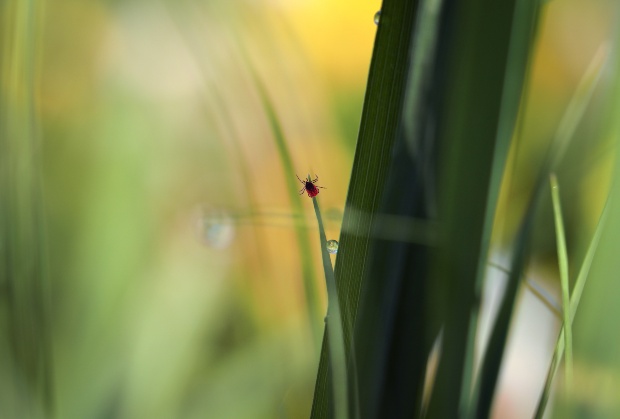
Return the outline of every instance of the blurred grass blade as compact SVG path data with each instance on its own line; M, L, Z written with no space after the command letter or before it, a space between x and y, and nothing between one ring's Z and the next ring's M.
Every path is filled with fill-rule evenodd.
M563 315L566 357L565 364L565 371L566 391L568 392L572 387L572 373L573 369L572 364L573 360L572 353L572 336L569 282L568 261L564 228L564 224L561 209L561 204L559 194L559 187L555 174L551 174L550 179L551 191L556 233L557 248L561 285Z
M480 1L446 2L444 40L439 42L439 49L444 56L440 61L440 67L446 72L445 89L441 91L443 107L438 126L438 146L443 153L440 165L440 219L445 235L437 265L437 302L441 305L445 322L442 353L427 416L435 418L466 416L468 410L473 378L474 347L478 317L481 286L486 266L493 222L502 178L518 114L523 87L528 69L531 46L536 33L538 2L529 0L516 0L507 2Z
M492 231L495 219L495 214L510 148L515 134L525 87L527 89L530 70L532 53L538 34L540 3L534 0L517 0L514 5L509 42L507 46L508 53L504 79L502 88L501 107L497 128L496 140L496 148L493 159L482 234L482 241L474 289L475 301L480 301L482 294L483 280L485 276ZM474 304L471 311L469 337L468 337L463 377L463 387L459 403L461 412L469 411L471 392L474 385L474 354L479 316L479 304Z
M300 214L304 213L302 202L297 192L298 185L291 155L289 151L285 136L274 106L265 87L253 68L247 55L242 48L242 54L252 75L272 132L277 151L284 169L286 186L293 213ZM319 323L321 318L319 304L317 287L315 279L316 277L313 265L310 240L307 229L296 223L295 230L300 253L303 280L309 319L314 339L318 346L320 339L320 328Z
M572 325L590 270L605 224L608 214L609 206L609 202L607 202L599 219L596 229L585 256L575 283L574 289L570 301L570 324ZM559 336L557 340L551 364L547 374L546 381L537 406L535 416L536 419L542 419L547 405L551 390L552 383L559 368L565 349L565 329L563 324Z
M562 308L555 300L546 290L533 280L529 278L525 278L525 284L528 288L549 310L555 314L561 319L562 317ZM489 262L489 266L493 267L504 273L509 275L511 271L498 264L493 262Z
M0 3L0 114L0 382L0 416L10 418L44 418L52 415L52 401L50 307L47 271L42 197L40 188L39 121L35 99L39 95L36 87L38 47L37 19L40 15L40 1L9 0Z
M332 372L332 388L334 393L335 415L336 419L349 419L349 404L348 400L349 394L347 381L346 358L342 318L334 273L330 256L327 250L327 240L317 199L315 196L312 200L319 228L319 233L322 259L324 270L328 296L328 305L326 327L328 339L328 348L330 356L330 368Z
M563 158L575 131L580 123L603 73L604 65L607 61L609 56L609 44L603 43L597 50L580 81L574 94L569 103L556 131L553 146L554 150L550 155L550 169L554 170Z
M514 247L506 288L487 346L474 391L472 399L474 410L469 413L469 417L484 418L489 417L491 407L496 387L499 371L502 361L508 331L519 283L524 274L527 263L529 240L534 224L534 214L538 203L537 194L529 206L528 212L520 227L514 242Z

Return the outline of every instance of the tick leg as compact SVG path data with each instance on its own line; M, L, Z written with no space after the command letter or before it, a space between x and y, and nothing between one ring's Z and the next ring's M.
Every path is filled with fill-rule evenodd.
M296 176L300 182L301 183L305 185L305 182L301 180L297 174L296 175Z
M313 180L312 179L312 183L316 183L317 182L319 178L318 179L318 175L314 175L317 177Z
M300 195L304 193L306 189L305 187L301 189L299 193Z

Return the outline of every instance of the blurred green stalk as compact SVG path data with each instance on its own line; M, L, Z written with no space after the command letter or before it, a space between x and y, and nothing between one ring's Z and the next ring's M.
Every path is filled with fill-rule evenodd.
M9 418L37 418L51 415L51 400L49 306L47 286L42 206L40 189L39 130L35 104L38 15L41 5L39 1L8 0L0 3L0 235L0 390L0 415Z
M286 186L294 214L304 214L302 203L297 193L298 186L297 181L293 176L295 172L292 159L282 127L272 102L266 89L256 73L245 53L244 57L251 72L272 131L274 142L284 169ZM295 223L295 231L299 248L302 268L302 273L308 316L314 341L318 347L320 340L320 334L319 321L320 317L318 292L315 280L315 273L311 256L310 238L308 232L301 224Z
M559 188L556 175L551 173L550 180L556 234L557 250L561 284L562 298L563 325L565 341L566 358L565 361L565 374L566 392L568 393L572 387L573 377L573 369L572 365L573 361L572 352L572 336L571 317L568 264L568 259L563 219L559 194Z
M597 225L596 230L590 243L577 277L572 295L570 299L570 321L571 326L581 299L590 271L609 211L609 201L605 207ZM548 371L544 387L540 397L534 417L537 419L542 419L550 395L552 383L559 368L565 349L565 325L563 324L559 334L550 367Z

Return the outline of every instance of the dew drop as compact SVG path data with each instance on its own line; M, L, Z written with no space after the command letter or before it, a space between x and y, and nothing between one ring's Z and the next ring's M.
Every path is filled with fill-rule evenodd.
M227 248L233 241L235 234L235 229L233 221L226 211L211 209L212 210L203 209L202 214L197 223L198 233L202 242L208 246L219 249Z
M380 20L381 14L381 10L380 10L376 12L374 16L374 22L377 26L378 25Z
M326 246L328 253L332 254L336 254L338 251L339 244L338 241L334 240L329 240L328 242L327 240Z

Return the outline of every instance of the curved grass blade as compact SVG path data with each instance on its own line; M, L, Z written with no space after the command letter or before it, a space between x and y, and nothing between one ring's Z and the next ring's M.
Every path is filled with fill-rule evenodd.
M295 172L293 162L281 124L274 106L268 92L256 71L242 41L237 38L236 42L241 56L253 80L273 135L274 143L284 170L287 189L292 208L292 214L304 214L304 210L298 195L294 192L298 189L294 176ZM311 247L309 235L304 225L300 223L294 223L295 233L299 249L304 290L308 317L314 342L318 345L321 339L320 328L320 307L317 286L315 280L316 276L311 255ZM228 129L232 130L233 126L230 111L226 108L221 95L215 87L212 91L215 103L220 105ZM243 181L247 184L250 178L247 171L247 165L242 162L241 165ZM231 132L232 143L238 154L240 145L235 133ZM250 194L250 204L255 207L255 197ZM194 37L185 37L189 45Z
M243 54L252 75L269 122L273 135L274 142L284 169L286 185L293 212L300 214L304 213L302 204L297 193L297 180L292 176L295 172L291 155L288 148L284 133L275 109L266 89L256 73L245 53ZM317 344L320 340L319 322L320 316L318 293L315 281L315 274L311 256L312 255L308 231L300 225L296 224L295 229L301 259L303 280L309 319L314 339Z
M570 310L570 298L569 283L568 260L564 227L559 194L559 187L555 174L551 174L550 179L551 191L556 233L557 248L562 294L562 307L564 327L565 347L566 352L565 369L566 391L568 392L572 387L573 368L572 345L572 332Z
M605 206L598 222L596 229L585 256L577 277L572 295L570 299L570 322L573 322L592 264L606 221L608 214L609 200ZM551 390L552 383L559 368L565 349L565 329L563 324L555 347L552 360L536 410L534 417L537 419L542 419L547 405Z

